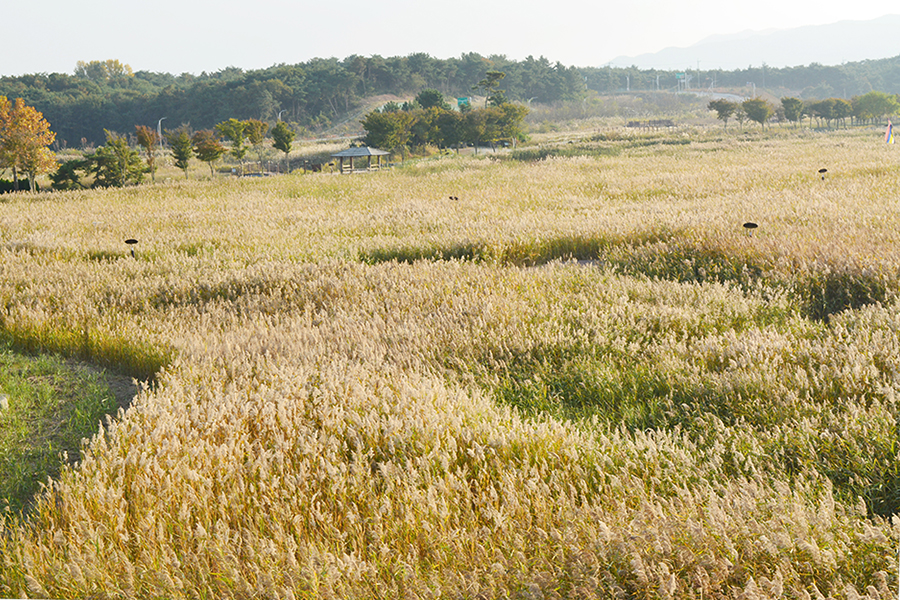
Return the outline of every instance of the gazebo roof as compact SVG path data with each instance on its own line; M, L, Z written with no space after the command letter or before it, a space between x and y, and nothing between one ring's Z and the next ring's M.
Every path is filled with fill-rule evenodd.
M389 154L391 153L379 149L366 147L352 147L331 155L333 158L352 157L380 156Z

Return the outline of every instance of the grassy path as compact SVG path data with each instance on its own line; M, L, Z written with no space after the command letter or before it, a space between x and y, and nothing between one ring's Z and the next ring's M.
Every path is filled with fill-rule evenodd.
M0 413L0 501L14 511L22 510L46 478L57 476L62 460L76 461L79 457L82 439L95 433L106 415L115 413L119 407L126 407L138 390L132 379L51 356L27 356L3 347L0 351L0 392L5 398Z

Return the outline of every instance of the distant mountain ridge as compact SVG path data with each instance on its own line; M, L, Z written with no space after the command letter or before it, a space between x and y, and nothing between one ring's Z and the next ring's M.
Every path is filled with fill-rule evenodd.
M657 52L632 57L620 56L609 62L613 66L668 70L679 69L696 69L698 62L701 70L735 70L765 64L770 67L790 67L812 64L835 65L843 63L900 56L900 13L863 21L847 20L825 25L811 26L780 30L745 31L731 35L714 35L688 47L670 47Z

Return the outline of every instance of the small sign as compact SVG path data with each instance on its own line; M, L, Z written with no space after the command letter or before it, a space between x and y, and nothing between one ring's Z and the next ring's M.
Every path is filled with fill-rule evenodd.
M681 80L685 79L686 75L686 73L676 73L676 78L677 80Z
M125 243L131 247L131 256L135 258L135 254L134 245L138 244L138 239L130 238L125 240Z

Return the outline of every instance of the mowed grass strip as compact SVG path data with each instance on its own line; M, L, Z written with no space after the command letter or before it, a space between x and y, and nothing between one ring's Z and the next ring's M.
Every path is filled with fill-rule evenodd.
M0 348L0 424L0 511L7 505L10 511L20 512L28 506L34 494L47 479L58 475L62 463L74 461L79 457L82 440L94 434L103 420L136 392L136 386L127 379L53 356L31 356L14 352L6 345Z

